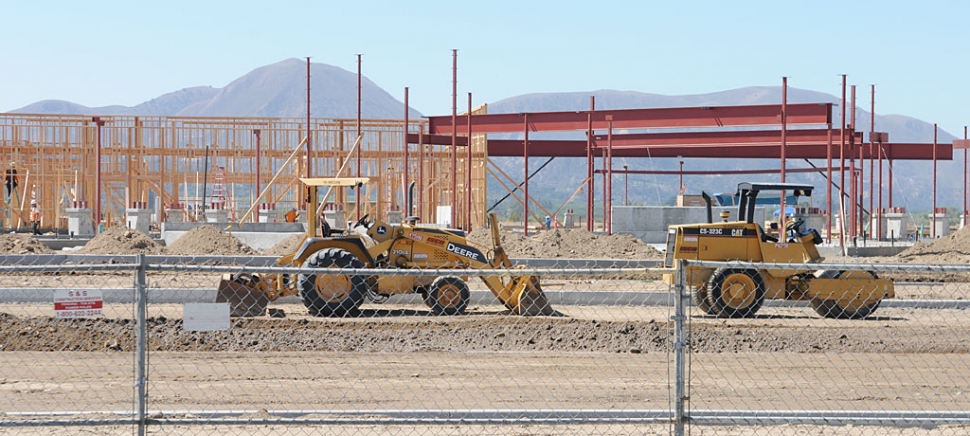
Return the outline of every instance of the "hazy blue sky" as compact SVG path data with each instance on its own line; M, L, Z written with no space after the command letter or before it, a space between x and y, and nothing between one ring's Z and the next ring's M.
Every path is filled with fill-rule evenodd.
M363 74L402 101L404 86L410 87L410 105L428 115L451 113L451 49L458 49L459 109L465 106L470 91L476 104L527 93L585 91L612 89L671 95L706 93L754 85L779 85L786 75L790 86L839 95L841 73L857 86L859 105L868 110L871 84L876 84L876 112L904 114L935 123L959 137L970 120L970 28L970 2L962 1L608 1L247 1L0 1L0 111L9 111L43 99L62 99L89 106L134 105L174 90L201 85L220 87L258 67L296 56L356 71L356 53L363 54Z

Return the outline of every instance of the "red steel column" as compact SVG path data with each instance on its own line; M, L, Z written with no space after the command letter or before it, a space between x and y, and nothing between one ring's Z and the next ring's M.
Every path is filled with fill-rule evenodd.
M94 225L96 234L100 234L100 226L102 213L101 210L101 202L102 190L101 182L102 168L102 155L101 151L102 147L102 128L105 123L100 117L94 117L94 121L97 129L97 140L95 162L96 171L95 184L95 205Z
M361 137L362 133L361 108L361 54L357 54L357 77L358 81L357 86L357 136L356 140ZM361 149L363 146L363 140L356 148L356 177L361 177L362 170L361 165ZM355 199L356 219L360 220L360 186L355 184Z
M472 197L472 127L471 119L472 115L472 94L468 92L467 132L467 141L466 184L466 194L467 198L466 203L465 218L465 231L470 233L471 229Z
M845 246L845 229L847 228L845 208L845 136L846 114L846 75L842 74L842 81L841 109L840 128L840 180L839 191L840 197L839 199L841 223L840 234L840 242L843 247Z
M306 146L306 177L312 177L311 168L311 123L310 119L311 115L310 82L310 67L311 69L310 57L306 57L306 66L307 70L306 75L306 101L307 131L306 135L307 139Z
M855 114L856 110L856 88L854 84L851 87L851 103L850 126L853 133L849 138L850 178L850 217L849 221L851 224L849 235L853 240L857 236L858 224L858 213L857 178L855 163L855 153L854 134L856 126Z
M611 217L612 197L612 134L613 130L612 123L612 116L608 116L609 126L607 148L607 155L606 170L607 180L605 181L607 194L604 200L606 202L604 208L605 212L604 217L604 229L607 235L612 235Z
M524 236L529 237L529 232L528 224L529 220L529 197L528 193L529 179L528 150L529 136L528 113L523 114L524 128L523 159L524 157L524 209L523 224Z
M877 231L880 238L883 236L882 220L883 212L884 212L883 205L883 168L882 164L883 154L883 150L881 138L877 145L878 149L878 172L879 170L878 179L878 205L879 215Z
M888 182L888 187L887 191L888 195L888 208L893 208L893 166L891 152L887 158L887 162L888 170L887 174ZM891 151L891 144L890 149Z
M786 117L787 103L787 77L783 77L782 90L781 123L780 177L781 184L786 182L786 152L787 144L786 139L787 121ZM780 193L779 226L779 232L784 234L785 224L786 206L785 197L786 193L783 189Z
M260 150L261 146L261 129L254 129L254 133L256 138L255 145L255 171L256 199L262 194L260 175L260 158L261 154Z
M593 124L592 119L595 108L595 96L590 96L590 111L588 114L587 139L587 224L587 230L591 233L594 229L593 219L594 213L594 182L595 158L592 144L593 130L592 126Z
M873 174L875 169L874 165L875 161L873 157L874 148L874 144L872 136L872 132L874 132L874 117L875 87L874 83L871 87L871 101L870 120L869 151L868 156L870 164L869 183L869 232L870 236L879 234L872 231L878 227L873 221L874 209L873 210L874 202L874 191L873 186L874 178ZM878 239L878 237L873 239Z
M403 135L403 189L405 204L412 208L414 206L408 201L409 171L409 143L408 139L409 125L409 87L404 87L404 112ZM407 210L405 213L405 218L413 215L413 210Z
M418 142L419 147L418 150L418 160L419 164L418 169L418 181L417 185L418 197L418 217L423 216L427 217L431 214L423 214L424 210L424 197L423 199L424 191L423 184L425 179L424 170L425 163L424 160L424 151L425 147L424 142L424 137L425 123L419 123Z
M453 78L452 82L453 86L452 117L452 127L451 162L452 162L451 169L451 226L456 228L457 204L457 154L456 150L457 144L457 49L453 49Z
M936 228L937 190L937 124L934 122L933 158L933 201L932 218L931 239L935 239L938 236Z
M607 203L607 198L608 194L607 189L607 172L606 167L608 147L601 147L600 150L600 154L602 165L602 173L603 177L602 184L602 216L603 222L602 229L605 233L606 229Z
M832 178L832 127L831 123L828 123L827 128L827 153L826 175L827 179L826 192L827 222L827 227L826 242L831 244L832 220L833 211L832 196L832 187L833 183Z

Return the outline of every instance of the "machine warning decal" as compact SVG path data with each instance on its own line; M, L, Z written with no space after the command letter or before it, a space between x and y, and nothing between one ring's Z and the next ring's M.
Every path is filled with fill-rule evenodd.
M687 235L713 236L716 237L742 237L746 238L751 237L757 237L756 229L746 228L685 228L683 231L685 242L687 239Z
M409 233L409 238L419 241L423 241L424 238L423 235L415 233Z
M789 244L785 243L776 243L775 246L776 248L783 249L787 249Z
M428 237L427 239L427 243L442 246L446 245L446 241L442 239L434 237Z
M685 236L683 239L684 242L698 242L698 237L696 236Z
M453 243L448 243L446 249L450 252L454 253L460 256L464 257L481 262L484 262L484 257L481 252L476 249L471 247Z
M426 259L428 258L428 254L426 253L415 253L414 255L414 259Z
M380 235L386 234L386 227L382 226L379 226L377 229L377 234L382 234Z

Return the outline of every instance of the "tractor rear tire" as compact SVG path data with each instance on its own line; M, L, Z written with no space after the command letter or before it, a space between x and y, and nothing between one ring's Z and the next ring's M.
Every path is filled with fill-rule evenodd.
M431 309L433 315L456 315L462 313L468 305L470 294L469 288L465 282L458 277L450 276L442 276L434 280L428 289L426 303Z
M692 299L696 307L708 315L717 315L718 313L711 305L709 301L707 288L705 283L705 285L693 288Z
M851 307L844 307L836 300L829 300L814 298L809 302L817 314L825 318L838 319L849 319L853 320L864 319L874 312L880 305L881 299L866 303L859 304ZM817 272L815 277L822 278L837 278L849 275L863 275L870 276L874 279L878 278L875 272L869 271L857 271L859 270L845 271L826 270Z
M716 311L719 318L740 318L752 316L759 310L765 300L765 286L759 272L755 270L727 268L718 268L711 277L707 286L708 301L712 309Z
M342 317L356 312L367 293L368 284L365 276L342 274L298 274L298 284L302 300L312 316ZM364 268L363 263L355 256L346 250L335 248L327 248L319 251L310 256L303 264L303 268L335 268Z

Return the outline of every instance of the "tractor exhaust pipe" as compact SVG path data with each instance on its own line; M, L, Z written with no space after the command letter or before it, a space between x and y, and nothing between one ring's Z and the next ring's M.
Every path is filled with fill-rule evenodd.
M702 191L701 194L706 204L707 223L713 223L712 206L712 199L706 191Z
M413 212L414 190L417 183L413 181L408 184L407 207L407 211L406 216L409 217L414 216Z

